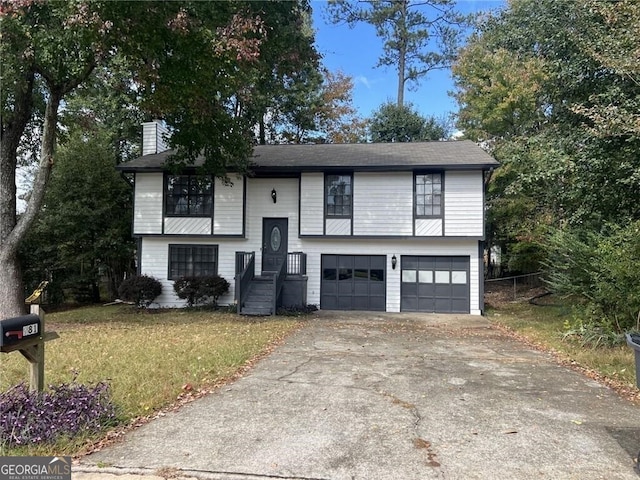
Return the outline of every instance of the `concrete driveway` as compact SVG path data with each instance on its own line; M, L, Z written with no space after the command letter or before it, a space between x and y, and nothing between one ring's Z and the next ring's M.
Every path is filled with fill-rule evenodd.
M161 472L208 479L243 480L271 478L284 479L384 480L439 479L639 479L634 470L634 458L640 448L640 408L622 399L605 387L555 363L550 356L533 350L491 328L486 318L468 316L320 312L241 380L128 434L123 442L84 458L74 471L74 479L105 478L112 474Z

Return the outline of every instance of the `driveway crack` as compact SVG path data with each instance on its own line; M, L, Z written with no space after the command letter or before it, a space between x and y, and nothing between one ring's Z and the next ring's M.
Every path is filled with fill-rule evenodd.
M427 458L426 462L428 466L437 469L439 478L446 478L441 468L441 464L437 457L437 453L434 451L432 442L426 440L420 436L419 431L420 423L422 422L423 418L415 404L405 401L390 393L384 391L380 391L380 394L391 400L392 403L408 410L414 418L412 427L414 436L413 441L414 448L425 450Z
M310 356L305 360L301 362L297 365L289 372L281 376L276 378L276 381L281 381L287 379L287 377L290 377L296 374L302 368L308 364L312 361L312 357Z

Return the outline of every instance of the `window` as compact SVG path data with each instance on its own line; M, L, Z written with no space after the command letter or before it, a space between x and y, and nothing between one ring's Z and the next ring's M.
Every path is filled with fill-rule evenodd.
M419 174L415 175L415 213L416 217L423 218L442 217L442 174L436 173L434 174Z
M351 217L352 211L352 176L348 174L346 175L327 175L325 178L325 206L326 216L331 217L340 217L347 218Z
M211 176L185 175L169 175L166 177L165 200L165 214L169 216L211 216L213 209L213 184Z
M215 245L169 245L169 279L174 280L182 277L191 276L197 277L215 275L217 272L217 261L218 247Z

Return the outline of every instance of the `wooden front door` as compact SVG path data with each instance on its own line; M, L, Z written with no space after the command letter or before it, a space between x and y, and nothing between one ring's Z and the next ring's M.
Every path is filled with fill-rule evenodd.
M262 263L262 271L277 271L284 261L286 263L288 246L287 242L288 222L288 218L263 218Z

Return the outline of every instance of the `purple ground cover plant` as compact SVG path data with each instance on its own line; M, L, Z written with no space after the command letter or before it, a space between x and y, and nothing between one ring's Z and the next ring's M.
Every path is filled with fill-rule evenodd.
M29 392L27 385L23 382L0 394L0 445L11 447L42 443L52 443L61 438L91 435L117 423L116 409L111 400L108 384L101 382L92 387L71 381L71 383L50 386L47 392Z

